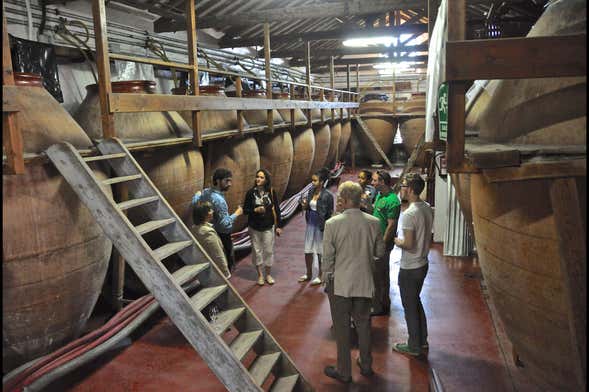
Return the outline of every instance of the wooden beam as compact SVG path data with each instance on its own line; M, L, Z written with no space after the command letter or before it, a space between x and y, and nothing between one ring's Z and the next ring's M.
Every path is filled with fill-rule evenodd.
M209 14L198 21L201 28L217 28L229 25L238 26L250 26L256 23L266 23L289 20L330 18L384 13L393 9L424 8L423 0L398 0L394 1L388 0L338 0L326 2L316 2L311 5L290 6L282 8L269 8L246 12L213 15ZM177 31L186 29L185 21L179 16L159 18L155 23L156 32Z
M570 159L565 160L558 160L550 162L544 162L524 163L519 166L493 169L485 169L482 173L488 183L504 182L525 181L538 179L555 178L582 176L586 175L586 159Z
M4 105L4 98L3 101L3 125L2 129L3 139L2 143L4 152L6 155L6 163L7 165L6 174L24 174L24 146L21 132L18 126L17 111L6 111L10 105ZM14 83L15 85L10 48L5 14L4 11L2 17L3 29L2 33L3 37L3 77L3 86L10 86L14 87Z
M266 88L266 98L270 100L272 99L272 84L271 61L270 36L270 27L269 23L264 23L264 46L265 66ZM268 108L267 113L267 126L272 133L273 129L273 110Z
M467 86L465 82L450 82L448 86L448 128L446 152L446 159L448 172L452 172L460 167L464 161L465 133L465 95ZM447 3L447 30L446 41L464 40L466 32L465 20L466 10L466 0L454 0ZM449 58L446 53L446 62ZM453 62L458 59L452 59Z
M405 52L417 52L428 51L428 44L421 44L410 46L402 45L395 47L390 47L388 48L383 46L362 48L345 47L333 49L324 49L316 53L322 57L367 54L389 54L389 57L394 57L390 54ZM294 49L274 51L273 53L273 57L282 58L289 57L300 58L304 58L305 52L305 48L301 49ZM261 55L260 51L258 54Z
M428 25L424 23L418 24L404 24L400 26L386 26L375 28L352 29L346 28L308 32L296 34L290 34L273 36L272 40L275 45L287 43L311 41L332 40L341 40L355 38L367 38L388 35L395 35L419 33L427 32ZM219 43L222 48L255 46L263 44L263 36L249 37L236 39L232 38L222 39Z
M102 130L103 134L103 138L108 138L116 136L114 125L114 116L111 112L109 106L108 97L112 92L110 69L107 34L106 15L105 0L92 0L92 10L94 26L94 31L96 51L96 62L98 73L98 83Z
M6 15L3 11L2 15L3 31L2 30L3 40L3 55L2 53L3 61L3 72L2 77L3 81L3 85L13 85L15 84L13 71L11 54L7 29ZM4 1L2 5L4 12Z
M439 6L439 0L428 0L427 4L428 20L428 43L430 42L432 33L435 23Z
M334 66L338 67L344 67L349 64L351 65L358 64L365 65L369 64L390 63L395 63L407 61L416 62L428 62L428 55L422 55L420 56L405 56L390 58L377 57L359 58L344 59L334 60ZM329 61L324 60L315 62L312 71L316 72L315 71L329 66ZM291 67L302 66L300 62L291 62L290 65Z
M188 18L187 31L188 57L191 68L189 71L189 77L192 87L192 96L199 96L198 62L197 47L197 34L196 19L195 4L194 0L185 0L186 4L186 14ZM199 111L192 110L193 140L194 145L198 147L202 147L201 115Z
M330 58L330 88L332 91L335 87L335 73L334 62L334 58L332 55ZM330 102L333 102L335 99L335 92L331 91L329 99ZM335 110L331 108L331 121L334 122L335 120ZM337 145L336 147L336 158L337 156Z
M306 89L306 94L307 94L306 98L308 101L312 101L311 82L311 60L310 47L310 43L308 40L305 45L306 49L305 54L306 81L307 84ZM309 128L312 127L312 112L309 108L306 112L308 123L307 125Z
M140 112L179 111L204 110L258 110L281 109L310 109L353 108L358 107L358 103L352 102L333 102L290 100L273 100L254 98L235 98L211 96L191 96L160 94L137 94L113 93L109 96L109 104L113 113Z
M7 169L5 174L24 174L25 170L24 165L24 148L22 136L17 121L17 113L3 113L3 125L2 129L3 141L3 147L6 158Z
M390 169L394 169L394 167L372 134L372 133L364 121L359 117L355 117L359 127L356 128L368 138L370 145L381 157Z
M236 77L235 84L236 90L235 90L237 99L242 97L242 81L241 77ZM243 134L244 130L244 121L243 114L241 110L238 110L237 113L238 128L241 134Z
M586 191L580 190L576 178L562 178L554 181L550 187L550 197L559 245L561 275L565 306L569 322L572 364L576 375L579 391L586 390L586 363L587 341L586 332L587 310L586 285L587 277L586 262L586 217L583 221L586 211ZM586 175L582 175L583 180Z
M517 78L535 78L581 76L586 76L586 57L580 54L586 52L586 34L575 35L476 40L460 41L447 41L446 46L446 80L504 79Z

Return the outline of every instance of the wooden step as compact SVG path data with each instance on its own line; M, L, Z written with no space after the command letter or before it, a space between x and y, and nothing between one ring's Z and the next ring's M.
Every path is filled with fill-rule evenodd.
M223 334L245 311L247 309L244 307L240 307L238 308L232 309L221 312L218 314L216 323L218 327L215 330L216 334L219 335Z
M208 305L217 298L224 292L227 290L227 285L221 285L212 287L204 288L198 291L190 300L195 310L201 311Z
M256 385L261 386L269 375L279 359L281 355L280 351L275 353L265 354L258 357L256 359L250 368L250 373L256 384Z
M231 342L230 347L236 357L241 361L243 358L249 351L263 334L263 330L256 330L258 331L246 332L242 333L238 336Z
M136 175L132 175L117 177L110 178L102 181L103 184L108 185L125 182L139 179L142 177L141 174L134 174Z
M82 159L86 162L88 162L104 160L122 158L126 157L126 153L116 153L114 154L101 155L86 157Z
M270 392L292 392L295 387L299 377L300 376L296 374L294 375L281 377L275 380L270 389Z
M161 261L170 256L181 251L189 246L193 245L193 241L180 241L176 242L172 242L162 246L154 250L154 253L157 260Z
M170 219L166 219L149 221L135 227L135 230L141 235L143 235L147 233L168 225L177 221L173 218L168 218Z
M180 285L182 285L192 280L201 272L207 269L211 264L207 262L208 263L203 263L191 265L187 265L174 272L172 275L175 281Z
M159 201L159 197L157 196L150 196L148 197L134 199L122 202L117 204L117 207L121 210L126 210L135 207L150 203L155 201Z

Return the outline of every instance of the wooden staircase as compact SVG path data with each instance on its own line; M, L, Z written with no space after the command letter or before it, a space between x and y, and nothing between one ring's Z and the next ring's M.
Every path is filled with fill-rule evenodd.
M203 249L121 142L114 138L104 140L96 146L102 155L83 158L70 143L53 144L47 151L48 156L90 211L114 245L153 295L173 322L228 390L233 391L262 391L262 386L271 391L314 391L290 358L248 306ZM117 176L100 182L86 162L103 160L111 166ZM130 199L117 204L104 192L103 187L116 183L126 183ZM152 250L141 235L158 230L168 242L162 246ZM180 276L184 281L187 275L192 279L199 279L201 287L191 298L179 286ZM172 275L161 261L176 253L186 265ZM123 211L132 208L141 210L147 220L139 224L132 224ZM231 328L238 330L238 335L227 344L223 336ZM251 351L255 357L248 369L242 361ZM205 317L212 306L219 309L215 317Z

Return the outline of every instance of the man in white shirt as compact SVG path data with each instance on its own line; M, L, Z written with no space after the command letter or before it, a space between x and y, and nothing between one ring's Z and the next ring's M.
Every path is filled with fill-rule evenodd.
M347 180L338 187L338 206L343 212L328 219L325 225L323 241L323 260L324 282L326 282L337 346L337 366L328 366L323 370L326 375L345 383L352 382L351 371L350 332L351 317L353 317L358 335L360 356L357 361L361 375L368 376L373 374L372 368L370 318L371 301L374 291L373 269L375 261L383 256L385 250L382 233L378 219L360 210L362 190L359 184Z
M425 186L424 181L418 173L408 173L402 181L401 186L401 198L409 201L409 207L403 212L401 227L403 238L397 237L393 241L402 251L398 281L409 336L407 343L397 343L393 345L393 350L408 355L417 356L429 348L427 340L427 325L426 318L420 298L420 294L428 269L428 254L432 237L433 211L430 205L419 197Z

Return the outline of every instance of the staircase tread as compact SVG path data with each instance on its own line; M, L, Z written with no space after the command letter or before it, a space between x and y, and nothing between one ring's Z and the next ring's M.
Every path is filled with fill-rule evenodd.
M140 174L135 174L131 175L114 177L102 181L103 184L107 185L119 183L134 180L139 179L143 176Z
M241 361L246 354L263 334L264 330L256 330L258 331L244 332L238 336L231 342L230 347L236 357Z
M270 392L291 392L295 387L299 377L299 374L289 376L285 376L277 378L270 388Z
M207 263L203 263L191 265L187 265L174 272L172 275L175 281L180 285L182 285L187 282L191 280L204 270L209 267L210 263L206 262Z
M246 308L244 307L235 308L223 311L218 314L216 323L218 327L214 331L218 334L216 335L221 335L245 312Z
M150 197L146 197L135 199L133 199L119 203L117 205L119 209L124 210L141 205L149 203L155 201L159 200L159 196L148 196Z
M167 218L169 219L165 219L149 221L135 227L135 231L136 229L140 235L142 235L175 222L176 220L173 218Z
M274 367L281 356L281 352L274 352L276 353L263 354L256 358L254 362L250 368L250 373L256 384L256 385L261 386L264 382Z
M227 290L227 285L221 285L219 286L209 287L199 290L195 295L191 297L190 301L194 308L201 312L203 309L223 293Z
M193 244L193 241L179 241L175 242L172 242L162 246L154 250L155 257L160 261L168 257L173 254L177 253L182 250Z
M85 157L82 159L87 162L88 162L104 160L118 158L122 158L126 157L126 153L113 153L115 154L100 155Z

